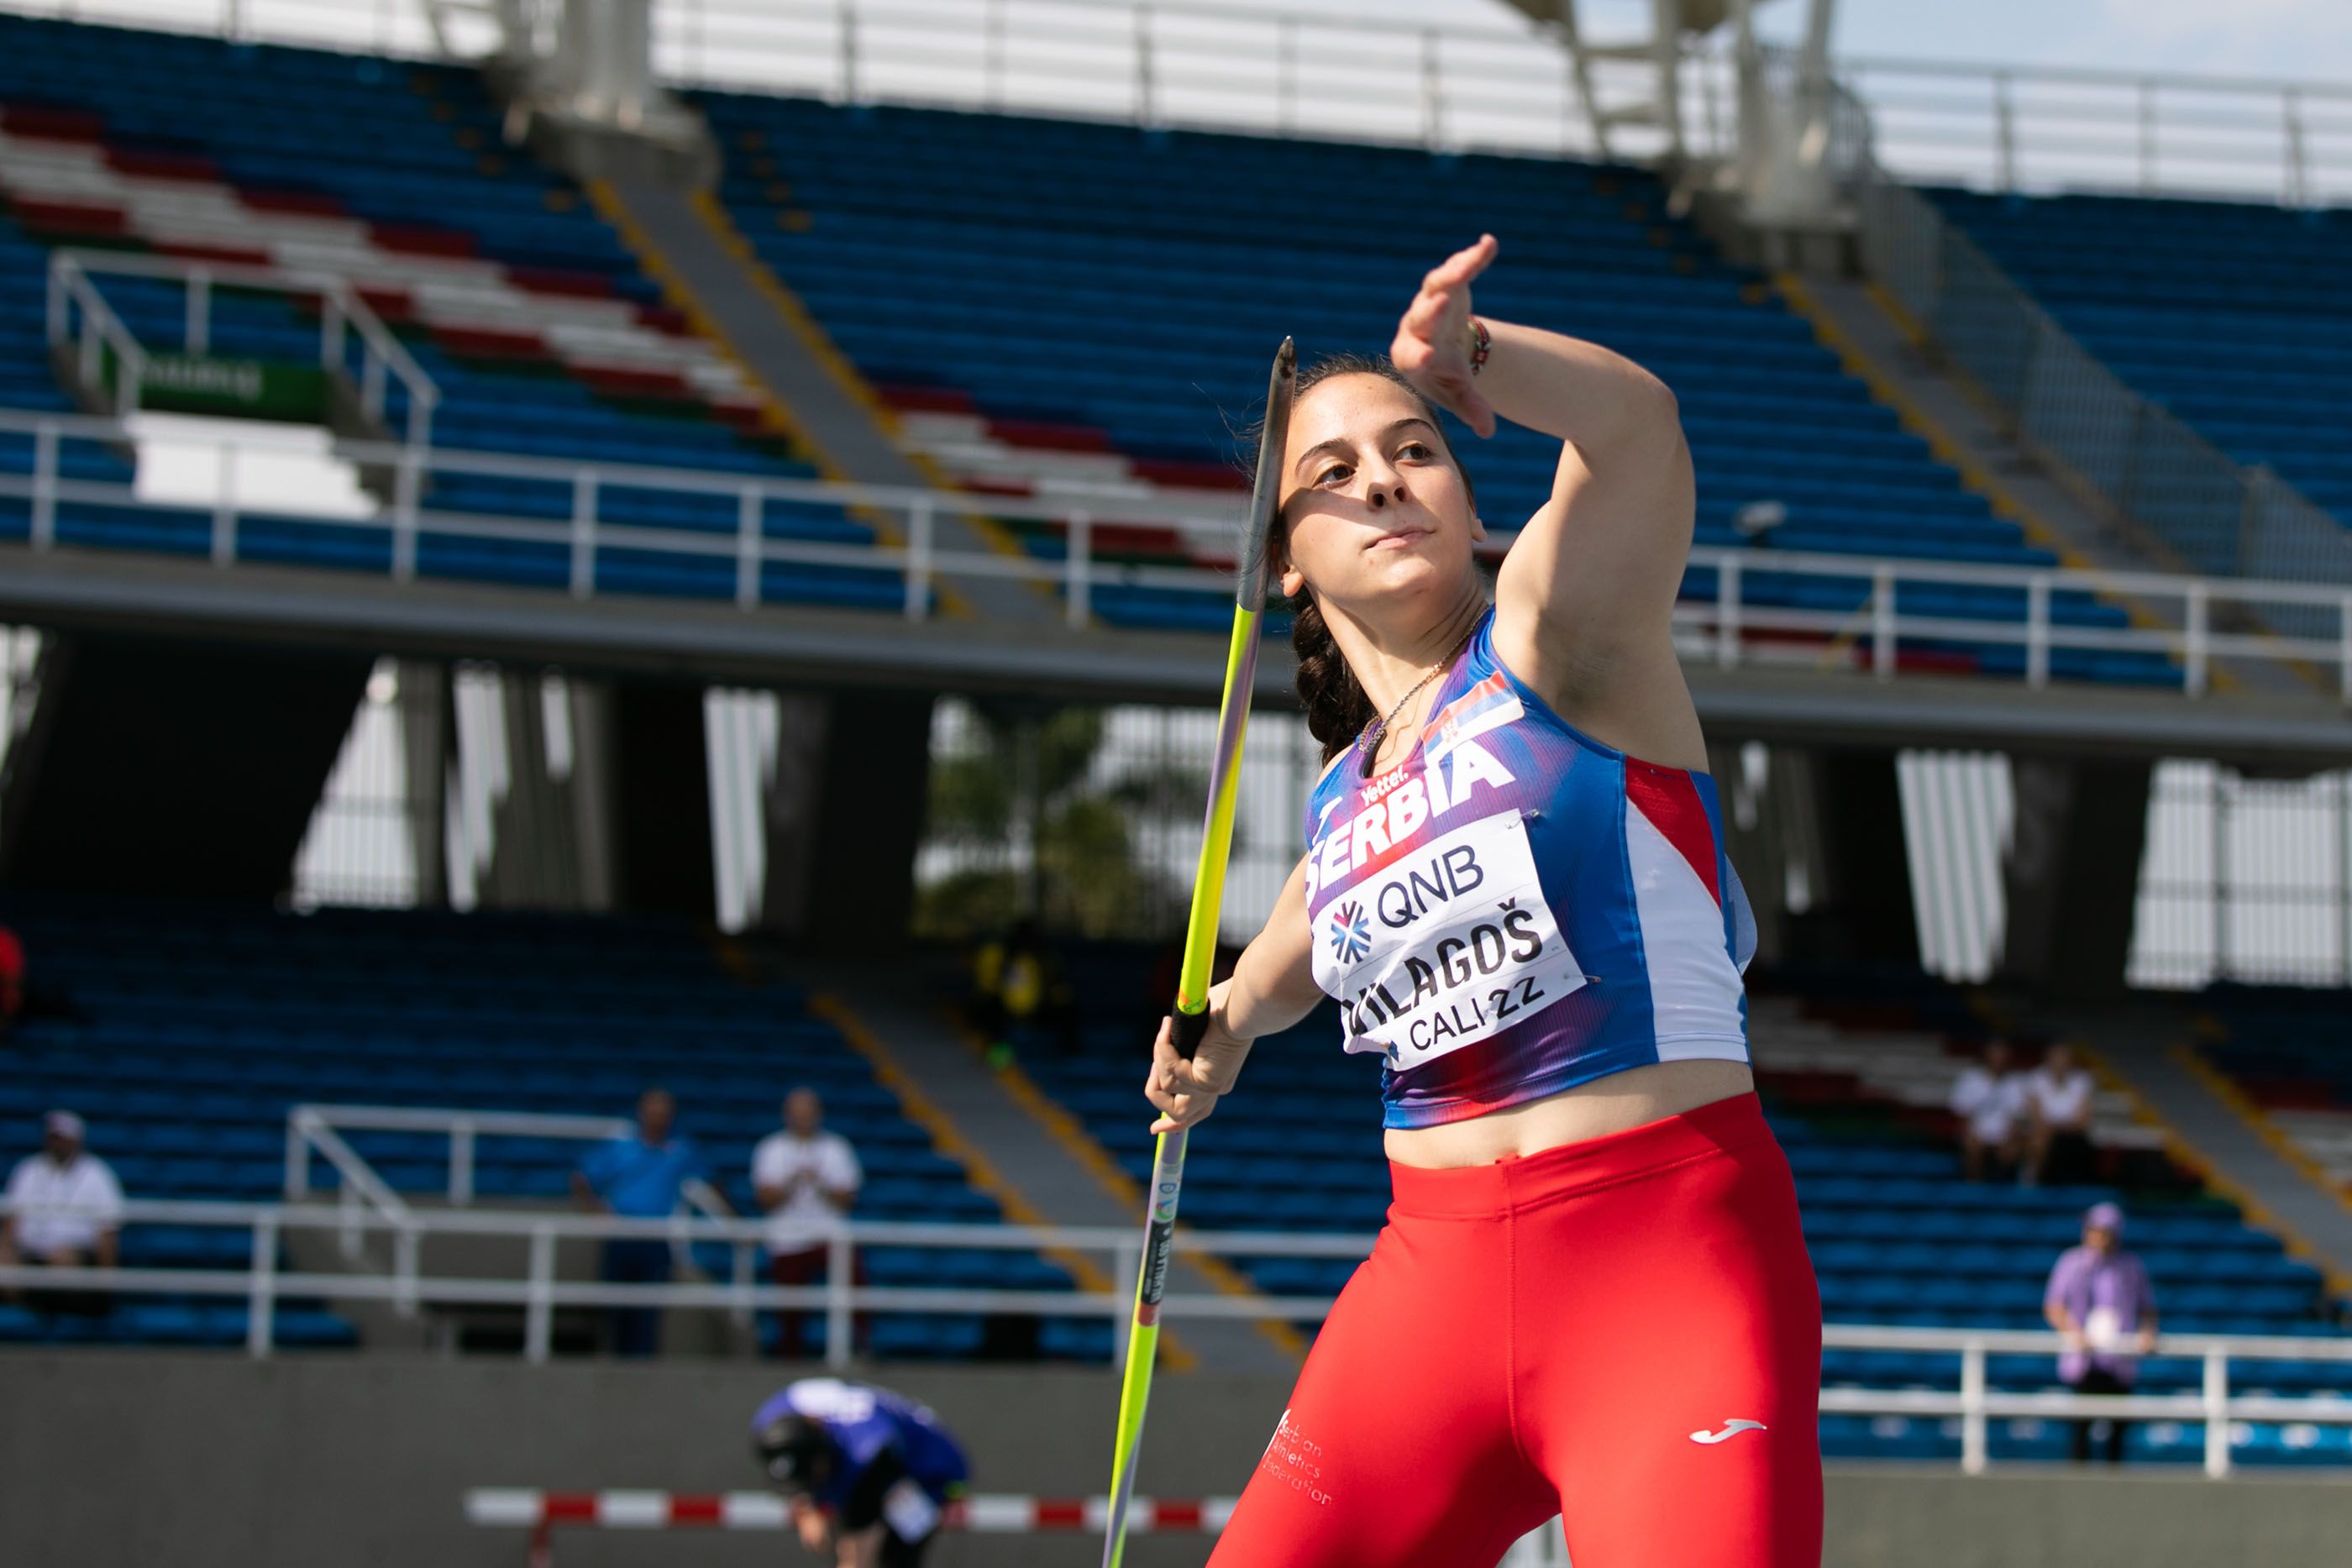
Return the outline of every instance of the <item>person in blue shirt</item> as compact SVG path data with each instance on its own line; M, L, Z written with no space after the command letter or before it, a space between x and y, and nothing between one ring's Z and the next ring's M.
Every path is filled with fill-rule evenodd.
M825 1376L796 1381L772 1396L756 1411L751 1423L752 1448L771 1484L792 1500L794 1525L804 1548L839 1568L917 1568L942 1524L949 1503L962 1494L969 1473L966 1458L929 1408L888 1390Z
M668 1091L650 1087L639 1097L636 1131L596 1146L572 1175L573 1195L584 1209L634 1218L661 1218L675 1212L688 1181L708 1178L701 1155L690 1140L673 1132L677 1104ZM671 1242L666 1238L633 1237L610 1239L604 1246L601 1276L606 1282L629 1283L668 1282L672 1267ZM659 1312L654 1307L622 1307L611 1312L614 1353L624 1356L652 1356L659 1348Z

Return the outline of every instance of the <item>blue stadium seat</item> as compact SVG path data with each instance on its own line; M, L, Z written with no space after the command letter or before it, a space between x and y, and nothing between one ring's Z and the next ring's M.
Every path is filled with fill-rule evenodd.
M666 1082L723 1186L747 1212L751 1145L776 1127L782 1092L804 1082L826 1096L830 1122L857 1145L869 1178L857 1212L869 1218L997 1223L1002 1212L902 1110L863 1058L788 985L749 986L729 975L688 925L659 920L324 911L308 916L113 899L0 897L0 918L21 934L47 987L72 999L74 1017L34 1019L10 1037L11 1073L0 1082L0 1123L28 1146L40 1111L70 1103L90 1119L93 1144L133 1197L275 1198L282 1186L285 1119L292 1103L347 1102L604 1114L625 1113L646 1082ZM135 1297L93 1326L0 1315L0 1338L240 1345L246 1338L243 1303ZM868 1262L877 1282L1051 1291L1075 1288L1063 1268L1025 1251L981 1249L944 1255L877 1248ZM482 1136L475 1187L484 1200L561 1201L583 1146L567 1139ZM131 1226L123 1238L124 1263L143 1268L244 1269L251 1232L189 1226ZM428 1133L353 1131L350 1141L397 1190L423 1196L446 1190L446 1141ZM876 1345L932 1357L976 1354L986 1338L979 1317L884 1314ZM288 1347L329 1348L354 1343L350 1326L320 1307L283 1305L275 1332ZM313 1188L335 1191L333 1168L314 1160ZM704 1261L721 1278L732 1263L720 1248Z
M1881 406L1758 277L1725 264L1692 225L1670 216L1656 177L1632 168L1523 157L1432 154L1402 149L712 92L697 96L730 154L720 194L740 232L905 418L962 421L936 455L951 468L974 441L995 444L1002 483L1022 489L1023 449L1083 453L1136 477L1196 489L1231 485L1239 469L1227 430L1247 416L1270 343L1291 332L1307 353L1386 344L1404 295L1427 265L1486 227L1499 234L1503 262L1478 285L1482 308L1597 338L1643 361L1675 387L1697 467L1699 542L1738 545L1732 517L1749 501L1776 498L1790 509L1773 548L2026 565L2053 563ZM1508 426L1467 455L1486 514L1509 527L1549 494L1557 444ZM1206 594L1120 584L1095 591L1095 612L1118 624L1211 629L1225 615ZM1338 246L1318 245L1290 197L1298 189L1373 189L1392 198L1381 224ZM2014 624L2025 612L2021 593L1925 586L1904 591L1904 609ZM1751 603L1850 612L1869 585L1759 575L1746 587ZM2063 651L2053 663L2061 677L2126 682L2177 680L2161 657ZM1938 667L2023 673L2023 649L1958 640L1901 649ZM1134 528L1095 548L1106 560L1184 559L1173 535ZM2065 594L2053 612L2068 624L2125 625L2121 607ZM1007 520L1034 554L1059 559L1060 533Z
M82 148L102 155L106 179L163 178L244 204L251 223L214 237L158 229L101 185L64 204L0 185L0 408L67 413L72 407L50 371L43 313L49 251L61 245L295 264L311 274L358 264L373 302L440 392L432 432L436 447L806 479L817 474L809 454L762 425L755 402L721 402L682 373L620 370L564 348L620 329L691 342L693 334L579 187L504 144L496 104L475 74L446 66L0 16L0 125L65 157ZM209 351L222 356L316 362L320 336L315 301L220 289L212 298ZM57 538L65 545L200 556L210 552L208 514L75 498L58 507ZM239 528L241 555L258 561L382 573L392 563L389 529L287 518L247 520ZM570 584L566 548L426 536L417 563L422 575L559 589ZM467 267L522 292L521 325L501 334L416 306L417 294L451 286L440 274L396 275L400 257L420 254ZM768 563L760 584L766 600L899 609L904 591L891 571ZM425 505L449 511L569 518L568 484L520 499L528 486L444 472L429 476ZM167 280L103 274L100 291L137 339L158 350L179 346L186 319L184 293ZM677 558L615 555L599 575L604 591L696 597L734 593ZM604 517L637 526L709 531L713 508L692 497L618 489L604 500ZM771 538L864 544L873 532L835 507L772 503L765 522ZM123 455L76 441L61 455L68 476L124 485L132 472ZM293 231L268 227L279 213L340 228L325 246L285 252ZM29 503L0 499L0 539L27 536ZM29 469L30 437L0 435L0 470ZM407 396L394 382L386 417L398 429ZM373 247L362 264L340 262L338 246Z
M2290 209L2262 203L2088 195L2030 196L1936 188L1926 193L2093 353L2151 401L2186 420L2242 465L2266 464L2340 520L2352 521L2352 462L2341 435L2352 402L2352 316L2343 286L2352 276L2352 219L2344 209Z

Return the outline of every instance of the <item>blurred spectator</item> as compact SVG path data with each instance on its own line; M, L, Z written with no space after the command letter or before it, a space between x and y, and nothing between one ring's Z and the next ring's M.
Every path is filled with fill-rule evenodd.
M2060 1255L2045 1289L2044 1318L2066 1341L2058 1364L2061 1380L2079 1394L2128 1394L2136 1384L2138 1356L2155 1349L2158 1314L2151 1283L2141 1260L2118 1246L2125 1217L2117 1205L2104 1201L2085 1211L2082 1243ZM2074 1422L2073 1457L2077 1463L2089 1461L2095 1419ZM2105 1458L2111 1463L2120 1463L2128 1421L2109 1421Z
M1996 1039L1986 1044L1981 1061L1967 1068L1954 1082L1948 1107L1961 1120L1965 1177L1973 1182L1997 1178L2008 1172L2019 1156L2027 1124L2027 1093L2025 1077L2013 1070L2008 1041Z
M16 1167L5 1191L9 1211L0 1221L0 1265L41 1268L115 1267L124 1197L111 1168L84 1149L85 1125L79 1117L68 1110L53 1110L45 1117L43 1152L25 1158ZM93 1316L107 1313L113 1303L106 1291L25 1288L22 1293L37 1310Z
M597 1146L571 1177L575 1197L584 1208L632 1218L662 1218L676 1212L688 1182L708 1179L700 1154L689 1139L673 1133L677 1105L669 1092L656 1088L645 1091L638 1103L636 1131ZM630 1237L607 1239L603 1249L602 1277L607 1283L667 1283L672 1274L672 1242L666 1237ZM623 1356L650 1356L659 1349L659 1309L648 1306L614 1308L611 1313L614 1350Z
M2088 1182L2095 1177L2095 1155L2089 1139L2095 1086L2091 1073L2076 1061L2071 1047L2060 1041L2048 1048L2042 1065L2027 1077L2027 1099L2032 1114L2023 1178L2030 1184L2063 1185Z
M973 1020L984 1039L989 1064L1001 1069L1012 1065L1017 1040L1049 1030L1064 1054L1074 1053L1076 1043L1076 1015L1066 983L1063 980L1034 918L1018 920L1008 936L984 944L975 956Z
M24 1004L26 959L21 940L11 928L0 925L0 1043L5 1043Z
M769 1216L764 1240L772 1282L782 1287L809 1285L829 1278L829 1241L854 1203L863 1179L861 1166L848 1140L823 1128L823 1103L814 1090L802 1086L792 1091L783 1103L784 1128L765 1137L754 1149L751 1171L758 1204ZM789 1359L803 1355L804 1312L787 1311L781 1312L774 1354ZM853 1282L866 1282L862 1259L854 1261Z

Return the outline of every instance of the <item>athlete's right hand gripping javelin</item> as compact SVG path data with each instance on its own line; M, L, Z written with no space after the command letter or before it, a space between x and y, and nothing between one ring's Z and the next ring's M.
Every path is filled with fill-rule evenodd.
M1171 1037L1172 1020L1164 1017L1153 1048L1153 1063L1146 1083L1146 1098L1163 1113L1150 1128L1154 1134L1196 1125L1214 1110L1218 1097L1233 1089L1251 1042L1234 1034L1224 1024L1224 1003L1231 981L1213 985L1208 991L1207 1027L1200 1045L1189 1061L1177 1051Z

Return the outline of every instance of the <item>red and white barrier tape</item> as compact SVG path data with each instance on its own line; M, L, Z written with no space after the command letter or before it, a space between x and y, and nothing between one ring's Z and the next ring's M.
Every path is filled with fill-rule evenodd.
M712 1528L740 1530L782 1530L789 1527L789 1510L782 1497L761 1491L696 1494L633 1490L556 1492L530 1489L473 1488L464 1495L467 1519L477 1526L510 1527L579 1526L606 1529ZM1108 1520L1108 1498L1047 1499L1021 1494L972 1494L950 1503L946 1510L946 1528L973 1532L1014 1533L1062 1531L1101 1531ZM1129 1505L1129 1533L1219 1531L1225 1525L1237 1499L1177 1500L1135 1498Z

